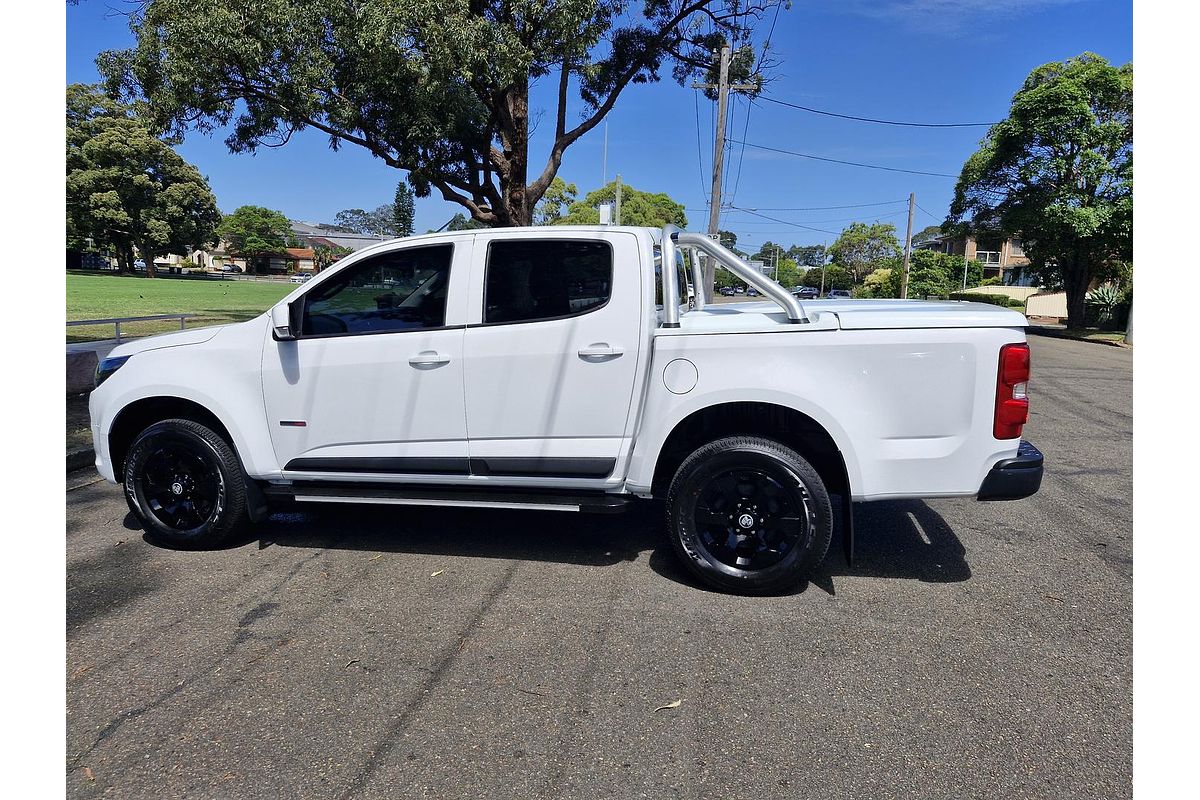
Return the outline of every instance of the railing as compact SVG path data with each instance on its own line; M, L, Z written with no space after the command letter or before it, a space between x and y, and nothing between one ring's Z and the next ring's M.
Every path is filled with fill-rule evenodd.
M115 326L115 338L117 342L121 343L121 324L131 322L158 321L178 319L180 331L186 329L186 319L200 316L196 314L164 314L145 316L69 321L65 323L67 327L94 325L106 325L111 324Z

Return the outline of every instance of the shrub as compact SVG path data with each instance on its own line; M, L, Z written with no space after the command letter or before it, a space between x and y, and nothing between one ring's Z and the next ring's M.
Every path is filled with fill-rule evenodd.
M954 292L949 295L949 300L956 300L985 303L1008 307L1011 299L1004 295L987 294L967 292ZM1024 307L1023 302L1019 306Z

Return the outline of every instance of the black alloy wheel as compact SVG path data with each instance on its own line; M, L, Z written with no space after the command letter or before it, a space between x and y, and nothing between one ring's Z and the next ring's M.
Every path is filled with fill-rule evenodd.
M192 549L218 547L249 522L246 481L239 459L222 436L206 426L191 420L169 419L150 426L135 439L125 460L124 481L127 502L150 536L173 547Z
M800 454L776 441L761 437L738 436L714 441L698 449L681 464L672 481L667 498L668 532L677 555L692 574L713 588L749 594L777 592L791 587L808 575L824 559L832 536L832 509L825 486L815 469Z
M816 522L815 515L810 508L808 491L797 477L785 482L760 469L735 468L720 472L708 479L700 490L693 512L695 528L699 535L699 544L711 558L731 568L750 571L761 570L778 564L792 548L809 536Z

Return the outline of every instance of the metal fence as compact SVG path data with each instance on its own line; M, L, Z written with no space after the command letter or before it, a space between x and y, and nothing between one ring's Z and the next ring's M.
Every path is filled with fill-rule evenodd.
M85 320L78 320L65 322L67 327L103 325L114 325L115 331L115 338L118 343L122 340L121 327L122 323L173 320L178 319L180 331L186 329L186 319L200 316L196 314L165 314L156 315Z

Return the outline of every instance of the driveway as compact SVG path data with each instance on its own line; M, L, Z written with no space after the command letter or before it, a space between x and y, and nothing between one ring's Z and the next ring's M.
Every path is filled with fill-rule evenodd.
M67 786L72 797L706 798L1127 797L1131 794L1131 358L1128 350L1033 336L1032 414L1026 435L1047 453L1048 471L1040 494L1016 503L896 502L858 505L859 562L848 568L836 538L821 576L786 597L744 598L704 591L685 577L660 535L654 507L611 518L496 511L328 508L315 514L276 515L251 539L220 552L177 552L149 545L132 525L120 491L84 471L67 477Z

